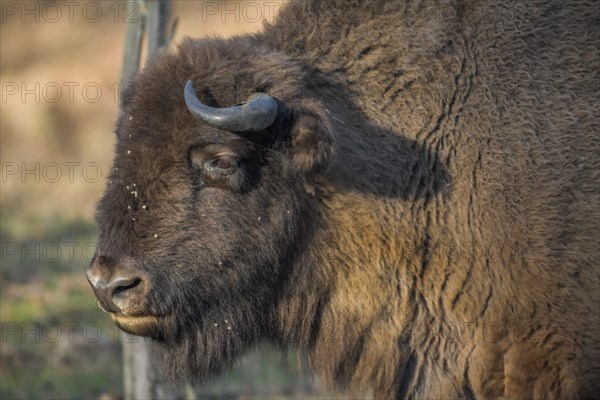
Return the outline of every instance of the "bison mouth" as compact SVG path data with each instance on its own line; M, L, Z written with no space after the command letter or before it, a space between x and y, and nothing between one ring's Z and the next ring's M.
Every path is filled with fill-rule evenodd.
M159 317L150 315L134 316L125 315L120 313L111 313L111 317L117 326L122 330L128 333L138 336L143 336L152 338L158 340L163 337L159 328Z

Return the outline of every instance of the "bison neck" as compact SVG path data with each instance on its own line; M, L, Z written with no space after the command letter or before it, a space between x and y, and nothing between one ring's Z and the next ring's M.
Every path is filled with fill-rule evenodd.
M503 248L515 246L508 242L507 220L489 208L485 193L472 181L477 175L468 167L457 171L451 148L431 145L440 138L434 133L425 140L412 133L420 131L416 125L410 132L392 121L375 124L363 107L355 104L326 104L336 112L335 125L339 158L330 166L327 175L306 192L316 212L318 231L311 233L309 251L297 261L289 281L289 288L278 308L277 316L283 342L307 347L313 368L321 373L325 381L358 391L371 386L377 397L388 398L409 394L437 398L466 395L470 392L468 359L479 351L487 351L472 337L485 335L486 321L503 321L506 317L494 294L512 290L501 286L508 281L498 264L516 265L517 259L504 259ZM332 95L322 89L323 101L328 103L340 87L332 84ZM478 149L464 145L464 155ZM505 346L504 342L498 341L490 346Z
M434 370L431 364L437 360L450 369L468 354L468 348L458 340L451 342L441 339L439 331L447 321L442 316L452 316L460 287L448 287L448 249L440 247L442 231L436 225L435 207L443 203L443 195L406 201L401 198L376 198L368 193L353 192L336 187L316 201L323 210L320 225L324 228L313 237L312 251L304 256L294 270L286 296L280 304L277 315L283 343L297 345L308 350L312 367L330 384L359 391L372 386L377 397L392 398L402 393L417 392L432 378L425 372ZM436 353L442 345L456 355L457 359L436 359ZM464 279L469 268L455 264L457 279ZM436 377L436 388L447 394L453 390ZM472 316L463 316L453 321L473 321ZM387 215L387 219L373 218L373 215Z

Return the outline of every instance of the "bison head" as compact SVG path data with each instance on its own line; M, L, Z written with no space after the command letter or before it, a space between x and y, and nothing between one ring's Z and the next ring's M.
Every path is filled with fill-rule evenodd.
M259 47L248 39L185 41L176 53L159 55L141 74L130 91L116 129L117 139L114 164L105 193L99 202L97 212L99 235L97 251L86 274L100 305L125 332L153 338L158 350L179 374L178 358L189 375L196 378L216 373L228 366L246 349L261 339L274 337L272 317L289 277L305 252L316 219L311 188L329 161L333 150L333 136L326 110L305 87L303 69L280 55Z

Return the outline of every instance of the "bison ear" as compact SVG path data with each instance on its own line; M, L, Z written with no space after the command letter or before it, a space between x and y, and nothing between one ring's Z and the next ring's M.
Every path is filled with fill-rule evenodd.
M319 101L312 99L303 99L299 104L292 108L290 118L287 120L289 136L287 141L288 145L288 152L287 163L289 168L294 172L302 174L308 174L321 172L325 170L330 162L334 151L335 143L333 131L329 119L328 112Z

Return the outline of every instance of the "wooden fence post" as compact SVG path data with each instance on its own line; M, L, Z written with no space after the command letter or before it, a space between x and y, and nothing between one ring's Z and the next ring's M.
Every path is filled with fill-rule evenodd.
M120 81L121 92L130 84L140 68L140 64L144 34L146 32L146 41L148 46L147 58L151 59L158 51L166 45L170 39L166 35L166 29L169 16L170 5L168 0L130 0L125 4L128 14L124 57ZM124 396L125 400L152 399L166 399L175 397L175 393L171 392L171 388L163 382L157 369L151 359L151 353L147 339L133 336L127 336L123 344L123 362ZM120 111L123 110L126 99L120 98Z

